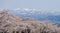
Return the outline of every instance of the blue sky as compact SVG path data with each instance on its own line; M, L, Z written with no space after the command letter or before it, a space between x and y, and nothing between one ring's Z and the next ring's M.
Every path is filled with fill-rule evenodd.
M30 8L43 9L48 9L46 10L50 9L49 10L57 9L55 10L60 10L60 0L0 0L0 9L4 9L5 8L9 9L22 8Z

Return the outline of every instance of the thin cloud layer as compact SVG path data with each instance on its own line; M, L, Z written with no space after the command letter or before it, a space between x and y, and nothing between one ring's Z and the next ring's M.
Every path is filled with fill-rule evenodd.
M20 10L20 8L16 8L18 9L14 9L14 11Z
M36 9L32 8L34 9L28 8L17 8L12 10L15 12L21 14L30 14L28 15L35 14L40 14L38 15L43 14L48 15L46 14L51 15L60 15L60 11L58 10L59 11L55 10L48 10ZM0 9L0 11L2 10L4 9Z
M19 10L23 10L30 11L30 10L37 11L41 11L41 9L37 9L31 8L33 9L29 8L18 8L14 9L15 11Z

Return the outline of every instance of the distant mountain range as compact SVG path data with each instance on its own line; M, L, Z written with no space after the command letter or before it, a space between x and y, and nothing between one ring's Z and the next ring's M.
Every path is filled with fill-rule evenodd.
M27 18L34 18L41 21L42 20L49 20L56 23L60 23L60 16L59 11L46 11L34 10L29 10L25 9L27 10L23 9L25 10L21 9L23 10L9 10L9 12L18 16L21 16Z

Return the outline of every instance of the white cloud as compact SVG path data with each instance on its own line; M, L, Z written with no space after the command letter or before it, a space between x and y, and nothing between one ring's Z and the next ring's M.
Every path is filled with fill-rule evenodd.
M18 8L14 9L14 11L22 10L20 9L22 8Z
M36 14L34 13L41 14L47 14L58 15L60 14L60 11L54 10L47 10L37 9L25 8L18 8L13 10L17 11L20 10L19 12L21 13L22 11L23 14L27 13Z
M41 9L37 9L25 8L17 8L13 10L15 10L15 11L19 10L30 11L41 11Z
M22 8L22 10L27 11L32 11L34 9L26 8Z
M22 13L20 14L26 15L28 13Z
M32 11L36 11L36 9L32 9Z
M23 8L23 10L28 11L30 10L27 8Z

